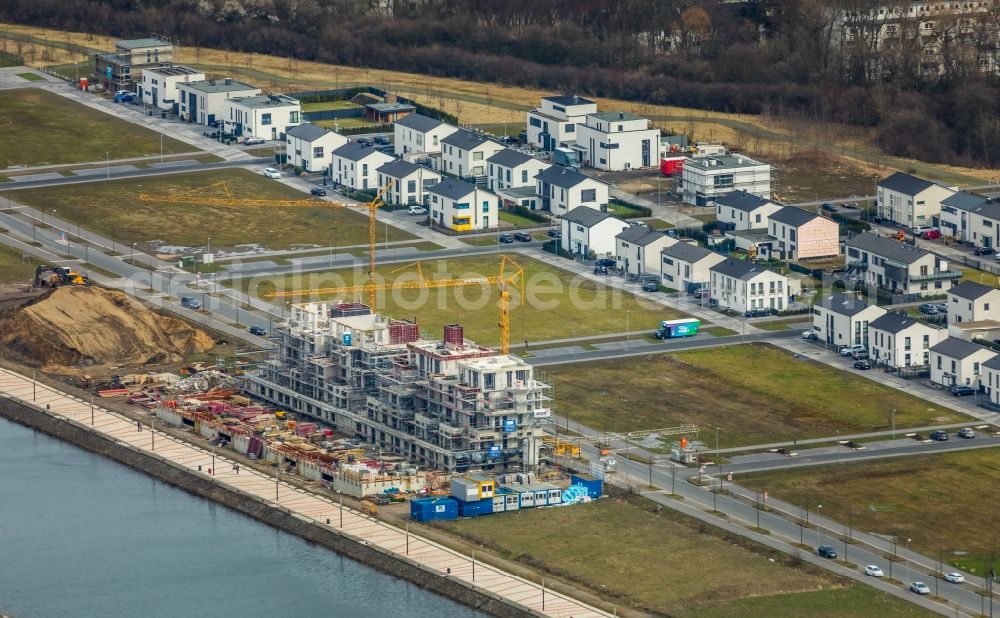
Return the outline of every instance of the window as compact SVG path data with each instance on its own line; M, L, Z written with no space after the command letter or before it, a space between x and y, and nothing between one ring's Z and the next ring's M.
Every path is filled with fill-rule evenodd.
M762 215L758 213L758 214L755 215L755 222L757 223L761 223L762 221Z
M261 115L261 124L264 125L271 125L271 114L269 113L265 113Z
M904 340L904 350L909 351L911 348L911 338L909 337L905 337Z
M289 113L289 122L292 123L297 123L301 122L299 117L300 115L298 111L294 111Z
M511 170L508 168L506 171L506 182L510 183L511 181Z
M529 125L538 128L542 127L541 126L541 122L538 118L534 117L530 117L529 120Z
M324 147L320 146L318 147L314 147L313 150L313 158L323 158L324 156Z
M581 202L592 202L596 201L596 189L587 189L581 191Z
M474 152L473 155L472 159L475 161L479 161L483 160L483 157L484 153L482 152Z
M566 125L565 130L566 133L575 133L575 125L571 123L570 123Z
M721 174L713 177L713 185L715 189L733 188L734 179L733 174Z
M529 179L528 178L528 171L526 170L522 170L521 181L523 183L527 183Z
M412 193L416 191L416 181L414 180L409 180L407 183L407 192Z
M980 363L978 362L974 362L973 369L973 374L975 375L979 375L980 373Z
M453 207L456 210L465 210L470 208L469 203L455 203Z
M489 200L484 200L482 203L482 212L487 213L489 213L490 208L490 204Z

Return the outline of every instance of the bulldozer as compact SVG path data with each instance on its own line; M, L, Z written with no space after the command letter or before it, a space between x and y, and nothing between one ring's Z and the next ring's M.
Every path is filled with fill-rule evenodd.
M41 264L36 269L34 283L34 287L58 287L62 285L67 285L80 286L89 284L89 278L85 275L79 273L69 267L55 266Z

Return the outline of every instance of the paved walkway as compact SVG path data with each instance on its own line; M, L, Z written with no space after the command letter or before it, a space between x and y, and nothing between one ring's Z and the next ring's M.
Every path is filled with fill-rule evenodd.
M143 451L171 461L198 475L209 478L231 490L250 495L304 517L316 525L341 532L367 544L376 545L401 557L405 556L447 577L454 577L548 616L582 618L609 614L559 593L543 589L538 585L360 512L339 506L336 502L310 493L253 469L242 467L238 473L233 470L234 462L223 455L202 449L145 426L139 432L133 419L106 410L13 372L0 369L0 393L8 397L49 409L52 415L91 427L94 431Z

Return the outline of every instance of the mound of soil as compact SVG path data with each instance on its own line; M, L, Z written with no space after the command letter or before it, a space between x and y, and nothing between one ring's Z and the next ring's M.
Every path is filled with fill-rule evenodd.
M182 320L153 312L125 293L91 286L87 287L60 287L16 307L8 309L0 321L0 345L27 363L57 372L78 367L144 365L179 362L188 354L205 352L213 348L213 339L204 332L192 327Z

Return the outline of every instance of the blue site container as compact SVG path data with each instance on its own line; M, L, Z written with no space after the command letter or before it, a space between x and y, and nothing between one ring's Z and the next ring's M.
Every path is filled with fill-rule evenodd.
M436 497L434 498L426 498L411 500L411 519L420 522L425 522L435 520L453 520L458 518L458 503L455 499L448 497Z
M484 515L488 515L493 513L493 498L486 498L474 501L458 501L458 513L459 517L476 517Z
M603 493L603 482L602 480L586 474L571 474L571 485L584 485L587 489L587 495L593 499L600 498Z

